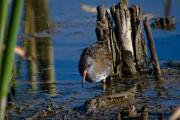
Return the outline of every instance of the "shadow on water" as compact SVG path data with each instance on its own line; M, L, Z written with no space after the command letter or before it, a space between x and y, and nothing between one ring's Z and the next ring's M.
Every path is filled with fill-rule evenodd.
M127 84L131 86L131 82L127 81L121 83L113 82L103 91L101 83L96 83L92 84L86 83L83 89L81 88L80 77L76 67L82 48L87 47L87 45L94 41L87 41L93 39L95 24L95 15L87 14L79 10L82 0L75 1L71 0L73 4L69 4L69 2L56 0L49 1L47 0L26 0L24 10L23 37L22 43L27 52L27 55L30 56L29 60L25 60L19 59L22 67L16 66L22 69L18 75L15 84L15 95L9 104L8 110L10 119L40 119L38 118L47 119L91 119L115 119L115 114L122 109L116 104L111 106L106 109L106 104L103 104L99 111L91 112L85 112L82 110L74 110L78 107L82 108L85 102L86 101L97 96L110 95L118 93L127 89ZM167 62L165 66L162 62L164 81L161 83L157 83L151 75L147 76L140 76L137 81L141 81L134 99L130 99L128 103L135 104L138 110L142 108L142 106L147 105L150 115L152 119L158 118L159 113L164 113L166 119L170 115L175 107L180 104L179 100L180 92L180 82L178 81L180 78L180 74L179 69L176 68L178 63L172 62ZM179 55L175 56L178 53L179 47L173 45L178 43L180 31L179 30L179 23L175 32L168 33L163 38L164 32L157 30L154 32L155 36L156 44L159 48L158 52L161 60L174 59L179 60ZM52 33L52 20L57 21L58 17L63 24L61 29L62 33L59 35ZM173 4L171 0L164 0L164 7L163 12L164 16L171 15L172 8L171 5ZM112 1L114 2L106 1L105 3L110 6L118 1ZM102 1L97 1L95 2L89 2L95 5L102 4ZM172 39L176 42L174 44L168 39ZM146 4L144 9L149 8ZM170 43L170 48L166 45ZM137 1L140 5L143 3ZM53 23L59 25L59 20L57 23ZM147 3L155 3L147 1ZM56 12L58 8L60 12ZM175 53L173 53L174 49L176 49ZM173 64L176 66L172 68ZM54 51L56 56L53 55ZM58 3L64 3L62 5Z

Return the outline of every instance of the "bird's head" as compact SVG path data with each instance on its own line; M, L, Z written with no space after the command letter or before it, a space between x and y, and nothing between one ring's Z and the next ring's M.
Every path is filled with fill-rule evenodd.
M108 62L104 64L102 59L102 62L96 60L89 56L87 56L87 57L82 65L82 63L79 64L81 64L82 70L81 74L83 78L83 82L87 81L88 82L99 82L106 79L109 75L112 67L110 62Z

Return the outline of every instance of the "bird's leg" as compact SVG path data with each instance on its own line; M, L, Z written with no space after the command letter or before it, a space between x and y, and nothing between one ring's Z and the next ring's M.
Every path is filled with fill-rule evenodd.
M82 88L83 88L85 80L86 80L87 74L87 70L84 70L83 75L82 84Z
M103 79L102 82L103 87L103 91L105 91L107 88L106 79Z

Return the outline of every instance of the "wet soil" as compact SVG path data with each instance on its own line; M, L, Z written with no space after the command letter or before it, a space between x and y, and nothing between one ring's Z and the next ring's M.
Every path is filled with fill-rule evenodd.
M177 106L180 105L180 69L174 68L163 68L163 75L164 81L158 82L154 79L153 75L144 75L143 77L139 77L133 80L129 79L124 80L120 81L115 81L111 84L104 90L101 84L91 85L86 85L85 88L81 88L81 83L69 82L63 81L55 87L63 89L55 94L57 95L48 96L50 95L41 93L36 93L32 90L26 91L22 92L17 90L17 96L13 97L11 102L9 102L8 109L8 115L9 119L71 119L75 120L84 119L121 119L131 119L129 118L138 119L143 118L144 113L142 109L146 109L149 119L156 119L162 117L166 119L170 116ZM110 98L104 98L109 95L114 95L118 93L122 95L118 100L114 101ZM136 92L133 91L133 96L130 97L128 92L124 94L125 90L126 92L134 87L133 83L136 83ZM89 105L88 101L92 101L94 99L98 99L98 108L95 103ZM73 89L78 87L80 89ZM22 95L21 99L17 99L21 97ZM103 99L107 99L106 101ZM124 97L124 99L121 98Z

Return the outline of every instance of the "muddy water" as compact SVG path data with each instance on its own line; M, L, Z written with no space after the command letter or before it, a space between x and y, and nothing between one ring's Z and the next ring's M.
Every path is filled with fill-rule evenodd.
M107 7L118 2L118 0L108 1L110 0L98 0L94 1L82 0L49 0L38 0L40 1L27 0L21 32L19 33L20 39L18 42L19 45L23 45L31 57L30 61L18 58L16 59L17 63L17 79L12 82L15 89L15 95L10 96L11 100L8 107L8 113L9 119L59 119L115 119L116 114L123 108L117 105L109 108L105 107L93 112L85 112L82 107L85 101L95 96L103 94L106 92L100 83L89 84L87 83L83 89L81 86L81 76L79 75L77 67L80 54L82 52L83 48L91 44L97 40L94 31L96 23L96 14L89 14L81 11L80 6L82 4L88 4L94 6L103 4ZM164 81L161 83L157 83L152 75L139 78L142 84L135 94L135 98L131 104L135 105L139 112L144 105L147 106L149 113L149 118L156 119L161 115L166 119L180 103L180 70L177 64L169 63L164 66L163 61L176 61L180 60L179 48L180 40L180 16L178 12L180 7L180 2L177 0L172 0L170 11L170 15L174 15L176 18L176 29L172 31L153 30L154 37L159 58L162 62ZM151 13L162 16L165 14L164 1L155 1L153 2L149 0L145 1L134 0L129 3L141 5L144 12ZM107 91L110 92L116 91L116 88L111 87L113 91Z

